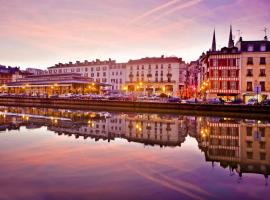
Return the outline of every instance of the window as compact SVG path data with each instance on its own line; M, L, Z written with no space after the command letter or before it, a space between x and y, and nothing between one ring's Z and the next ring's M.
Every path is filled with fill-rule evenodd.
M230 89L235 90L236 88L236 82L235 81L231 81L230 84Z
M222 81L222 89L227 89L227 81Z
M261 137L265 137L265 127L261 127L260 126L259 131L261 135Z
M260 65L265 65L266 63L266 58L264 57L260 57Z
M252 77L253 75L253 70L251 69L247 69L247 75L245 76Z
M260 154L260 160L265 160L266 158L266 154L262 152Z
M253 57L248 57L247 61L247 65L253 65Z
M85 68L85 72L89 71L88 70L88 68Z
M103 76L106 76L106 72L103 72Z
M247 136L252 136L252 127L246 127Z
M266 76L265 71L265 69L260 69L260 73L259 76L264 77Z
M91 77L94 77L94 73L91 73Z
M131 72L133 69L133 67L131 65L130 68Z
M250 141L245 142L247 143L247 148L252 148L253 143L254 142Z
M171 64L168 64L168 69L171 69Z
M148 69L151 69L151 65L149 65Z
M230 73L230 77L232 78L236 77L236 70L231 70Z
M94 70L94 68L92 66L91 69L92 73Z
M158 69L158 65L156 65L156 69Z
M227 70L224 70L223 68L222 73L222 77L227 77Z
M98 67L97 66L96 71L100 71L100 67Z
M247 91L252 91L253 89L252 82L247 82Z
M260 81L261 91L265 91L265 82L264 81Z
M251 52L255 49L254 48L253 45L248 45L248 51Z
M97 77L99 77L99 72L97 72Z
M215 78L217 78L219 75L218 70L214 70L213 73Z
M247 152L247 158L249 159L253 159L253 153L251 152Z
M213 89L218 89L218 81L214 81L213 84Z
M265 52L266 50L266 45L264 44L260 46L260 51Z
M260 144L260 149L265 149L266 147L266 143L263 141L261 141Z

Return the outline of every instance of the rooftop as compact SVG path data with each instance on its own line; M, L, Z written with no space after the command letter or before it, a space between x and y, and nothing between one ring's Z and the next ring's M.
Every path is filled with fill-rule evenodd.
M136 60L129 60L128 64L147 64L164 63L183 63L185 62L181 59L183 58L173 57L166 57L162 56L160 57L148 57Z
M88 66L101 65L114 64L117 62L114 60L110 60L112 59L102 61L98 59L91 61L84 60L86 61L83 62L77 61L74 63L71 62L67 63L60 63L53 65L55 66L49 67L47 68L49 69L59 68L66 67L77 67Z

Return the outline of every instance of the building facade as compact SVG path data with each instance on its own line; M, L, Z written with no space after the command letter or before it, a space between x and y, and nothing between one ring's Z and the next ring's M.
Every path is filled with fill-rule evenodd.
M22 77L23 75L23 73L21 72L19 67L8 67L0 65L0 86L17 80L17 79Z
M216 50L215 31L213 37L212 48L207 53L202 55L200 59L201 75L200 73L201 82L200 89L200 93L203 98L221 98L226 101L230 101L239 98L240 92L240 52L236 46L235 48L232 38L232 29L230 29L230 34L229 38L228 47L224 47L220 50Z
M258 98L259 102L268 97L270 97L270 78L269 80L270 72L270 42L265 36L264 40L254 41L244 41L241 36L236 45L241 53L241 88L240 86L241 92L241 98L246 102L251 98ZM258 88L260 89L255 89Z
M179 96L184 95L184 90L186 73L186 65L181 58L173 57L168 57L160 56L162 57L144 58L137 60L131 60L127 63L126 72L126 88L127 92L136 92L144 95L163 94L174 96Z
M199 74L200 74L199 62L197 61L192 61L187 65L186 78L186 84L185 82L186 88L186 97L189 98L194 97L195 99L198 95L200 83L200 78Z
M111 90L121 90L121 89L125 82L124 77L125 79L125 64L119 64L115 62L116 61L110 59L105 61L101 61L97 59L97 60L90 62L86 61L82 62L77 61L76 63L72 63L72 62L65 64L60 63L48 68L48 73L51 74L57 74L78 73L82 75L82 76L90 78L91 81L98 83L108 84L111 85L110 91Z

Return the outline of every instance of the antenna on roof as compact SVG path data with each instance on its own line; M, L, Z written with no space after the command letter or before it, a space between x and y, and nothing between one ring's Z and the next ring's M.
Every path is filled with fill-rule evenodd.
M261 30L265 33L264 40L266 40L267 42L268 38L267 36L268 30L267 26L266 28L265 26L263 30Z
M242 35L242 33L240 29L238 30L236 30L238 34L239 39Z
M268 29L269 28L265 27L264 28L262 31L265 33L265 37L267 37Z

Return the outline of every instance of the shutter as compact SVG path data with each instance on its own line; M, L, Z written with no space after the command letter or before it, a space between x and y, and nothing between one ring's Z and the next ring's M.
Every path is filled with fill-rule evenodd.
M236 77L239 78L239 70L236 70Z

